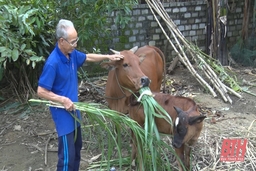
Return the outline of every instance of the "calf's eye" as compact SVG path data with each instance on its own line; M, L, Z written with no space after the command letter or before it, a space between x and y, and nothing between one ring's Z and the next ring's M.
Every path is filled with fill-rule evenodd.
M180 129L179 128L179 133L182 134L186 134L186 129L184 128Z

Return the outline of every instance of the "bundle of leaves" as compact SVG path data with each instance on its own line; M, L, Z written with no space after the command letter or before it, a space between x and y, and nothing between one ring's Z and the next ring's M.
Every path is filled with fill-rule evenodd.
M109 109L103 105L94 103L78 102L74 102L76 109L81 111L83 121L78 120L73 114L74 119L81 124L83 129L83 137L86 137L86 141L91 142L95 142L97 147L93 148L101 151L101 160L96 162L92 162L87 169L108 169L112 166L118 166L122 170L131 167L130 152L129 142L131 138L130 131L132 131L136 138L136 142L138 149L137 153L139 158L142 159L144 170L156 170L161 171L172 170L172 168L176 167L170 160L170 155L175 155L173 148L166 142L161 139L154 122L154 117L161 117L165 118L170 122L172 121L164 114L165 112L155 101L153 97L149 95L146 95L141 98L142 103L147 111L147 117L144 129L135 121L122 113ZM45 100L34 99L30 99L30 103L43 103L49 106L64 108L62 105ZM115 128L119 129L115 133L114 128Z

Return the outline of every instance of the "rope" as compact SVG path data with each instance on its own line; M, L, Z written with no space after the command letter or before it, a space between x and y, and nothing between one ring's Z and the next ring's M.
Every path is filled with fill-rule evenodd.
M118 100L123 98L127 96L126 95L122 88L124 86L121 86L117 76L116 69L115 70L115 76L118 86L123 94L123 96L119 97L112 97L104 96L104 97L109 99Z

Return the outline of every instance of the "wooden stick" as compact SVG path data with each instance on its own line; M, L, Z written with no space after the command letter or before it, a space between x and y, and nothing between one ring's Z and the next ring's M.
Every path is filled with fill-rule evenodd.
M177 38L172 29L169 28L172 34L172 35L177 43L179 48L181 51L181 53L180 54L176 47L172 42L161 25L155 14L150 5L149 6L151 11L159 25L165 35L177 54L178 54L180 60L186 65L189 70L199 83L205 86L211 93L214 97L217 97L217 95L208 83L197 73L186 56L185 52L184 51ZM145 1L149 3L150 3L155 10L156 10L157 5L155 3L155 6L151 4L148 0ZM179 34L179 36L182 35L177 28L175 31L181 34ZM181 54L182 52L183 56ZM166 22L168 22L167 20ZM182 37L184 36L180 36Z
M230 117L216 120L216 122L224 121L224 120L237 119L246 119L246 117L241 117L237 116L239 117Z
M175 57L170 65L167 70L169 74L170 73L173 71L177 64L179 60L179 59L178 55L177 57Z
M239 98L242 98L242 96L229 87L224 84L222 85L225 86L225 87L229 92L233 94Z
M45 152L44 150L45 154L45 164L47 167L47 163L48 155L47 157L48 154L47 153L48 149L47 151L48 147L48 145L52 137L52 135L47 139L45 147Z
M172 46L174 50L178 55L179 59L183 64L187 66L188 69L198 82L209 90L214 97L218 96L217 95L213 89L196 71L191 64L188 58L187 57L186 53L189 53L192 57L195 62L199 63L203 63L203 67L202 68L203 72L211 82L216 89L220 94L224 101L227 102L227 101L232 104L232 99L229 97L228 92L235 94L238 97L242 97L237 93L236 92L229 88L223 83L221 81L213 70L209 65L208 63L204 61L206 54L205 54L199 50L196 46L189 42L182 34L178 28L167 13L164 8L160 1L154 0L145 0L148 5L159 26L168 40ZM154 9L158 14L165 22L172 36L176 43L174 46L174 44L170 39L170 38L166 33L155 14Z

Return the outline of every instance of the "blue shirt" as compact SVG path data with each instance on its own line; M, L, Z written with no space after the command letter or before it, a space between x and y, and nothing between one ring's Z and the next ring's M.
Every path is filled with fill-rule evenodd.
M71 54L69 54L70 60L62 53L58 47L58 44L56 44L55 48L50 55L47 60L44 66L41 76L40 76L38 85L56 94L67 97L74 102L78 102L78 79L77 72L78 68L82 66L86 59L86 54L83 53L77 50L73 50ZM74 131L75 127L75 121L69 112L64 109L54 107L50 107L50 111L57 130L58 136L62 136L70 133ZM81 118L79 110L73 113L77 115L78 118Z

